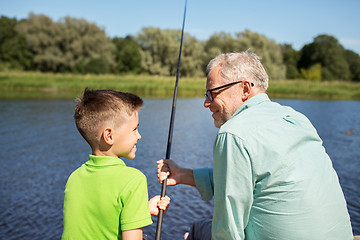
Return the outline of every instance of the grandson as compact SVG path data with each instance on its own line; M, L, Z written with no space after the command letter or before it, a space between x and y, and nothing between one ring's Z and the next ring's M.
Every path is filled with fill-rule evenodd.
M92 151L88 161L72 173L65 187L63 217L64 228L62 239L109 239L138 240L142 239L142 227L152 224L150 213L157 216L159 208L167 211L170 200L167 196L160 200L160 196L156 196L148 202L148 194L146 177L139 170L126 166L120 157L134 159L136 150L136 143L141 137L138 131L138 112L143 104L142 99L135 95L111 90L90 90L86 88L83 93L82 98L77 100L74 117L78 130L91 147Z

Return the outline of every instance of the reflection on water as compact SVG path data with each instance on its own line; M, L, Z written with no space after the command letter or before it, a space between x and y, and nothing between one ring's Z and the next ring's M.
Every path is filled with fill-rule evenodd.
M0 108L0 160L2 166L0 172L0 239L59 239L62 232L62 208L64 187L69 174L87 160L90 149L77 132L72 118L74 101L0 101ZM291 106L309 117L317 129L332 160L339 177L347 201L355 234L360 234L360 194L358 190L360 179L360 154L358 150L360 143L360 101L315 101L281 100L280 103ZM202 107L203 99L179 99L177 105L175 124L171 155L180 165L194 168L212 165L212 146L217 130L213 125L210 113ZM146 100L145 105L140 114L140 131L142 138L139 143L136 158L130 161L125 159L126 164L140 169L148 178L149 196L160 194L161 185L157 182L155 160L165 157L171 105L171 100ZM172 199L170 209L164 217L162 239L181 239L192 221L212 215L213 202L203 202L194 188L187 186L167 187L167 193ZM157 218L153 218L154 224L143 229L150 239L154 238ZM353 135L343 134L351 128L355 129Z

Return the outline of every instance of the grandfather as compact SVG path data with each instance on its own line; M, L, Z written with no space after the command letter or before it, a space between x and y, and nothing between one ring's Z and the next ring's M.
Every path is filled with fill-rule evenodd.
M207 68L206 98L204 104L212 113L215 125L219 129L213 148L213 169L190 169L181 167L171 160L158 160L158 170L159 182L168 176L167 185L185 184L195 186L204 200L210 200L214 195L214 210L212 224L212 239L230 239L263 240L271 239L282 240L313 240L348 240L353 239L349 215L343 193L339 183L338 177L315 129L305 116L289 107L282 106L270 100L266 93L268 86L268 76L257 55L247 51L246 52L222 54L210 61Z

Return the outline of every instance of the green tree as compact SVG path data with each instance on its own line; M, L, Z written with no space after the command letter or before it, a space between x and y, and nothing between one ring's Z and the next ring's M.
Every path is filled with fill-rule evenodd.
M301 75L297 67L297 64L299 60L300 56L299 52L293 49L291 45L289 44L284 44L280 45L282 52L283 57L283 61L286 67L286 79L297 79L301 78Z
M203 43L199 41L195 38L187 34L184 34L184 37L182 53L181 65L180 72L182 76L189 76L196 77L205 76L205 72L203 68L202 67L202 59L204 55L204 52ZM178 41L178 50L180 46L180 41Z
M318 82L322 80L322 67L320 63L317 63L307 69L302 68L301 70L300 68L301 73L306 80L318 81Z
M175 75L177 67L178 45L179 36L179 32L174 30L162 30L159 28L154 28L150 27L148 28L143 28L141 32L138 35L138 41L142 48L141 55L142 53L142 66L145 71L151 74L168 75Z
M280 46L274 41L269 39L264 35L259 34L251 32L250 30L246 30L245 32L236 34L240 42L240 46L246 46L249 44L251 44L247 47L261 57L263 65L266 70L268 74L270 79L285 79L286 67L283 62L283 58Z
M173 76L176 74L177 69L181 34L181 30L163 30L156 28L149 27L147 28L143 28L137 37L139 43L142 49L141 53L142 59L142 68L147 72L151 74L155 74ZM183 48L182 59L181 74L185 76L204 74L201 70L201 64L202 44L188 34L184 33Z
M242 47L238 45L236 40L231 34L223 32L219 32L221 33L216 33L214 34L205 42L204 49L206 52L210 52L216 55L225 52L240 51L245 49L239 49ZM211 56L211 58L212 58L216 56Z
M84 19L78 19L67 16L59 21L63 25L66 32L64 35L63 45L61 45L61 49L64 49L65 56L68 63L66 67L71 69L79 63L85 64L85 72L90 72L91 66L95 66L94 63L98 63L100 65L92 72L99 73L107 73L116 67L114 52L116 48L111 39L107 37L104 30L99 28L95 23L88 22Z
M22 21L16 27L17 31L25 36L30 48L34 54L33 64L36 70L47 71L58 71L60 66L66 63L62 53L59 47L61 43L61 37L63 30L60 24L56 24L48 17L44 15L39 15L29 14L29 18Z
M30 69L33 55L28 46L25 37L15 31L15 27L18 21L14 18L9 18L1 15L0 22L0 61L1 65L11 69L18 69L25 70Z
M346 50L345 53L347 62L348 62L351 74L351 80L356 81L360 81L360 56L356 53L350 50Z
M320 35L315 37L313 42L304 46L301 50L301 56L298 63L298 68L307 69L316 64L320 63L322 67L322 80L350 80L351 76L349 66L346 60L345 51L343 47L339 43L336 38L326 35Z
M116 37L112 39L112 41L116 47L115 54L116 68L116 72L132 72L137 73L141 72L141 58L140 47L136 41L132 36L128 36L124 38L118 38Z
M94 23L90 23L83 19L77 19L69 17L65 17L58 22L53 22L52 19L44 15L37 15L30 13L28 19L17 24L17 29L21 34L25 35L30 48L35 55L33 62L36 70L45 71L52 71L56 72L73 71L80 69L88 69L85 67L82 68L78 65L87 66L90 62L103 61L107 67L103 68L102 72L106 72L115 66L113 52L115 47L109 38L104 34L106 33Z
M204 49L207 54L204 58L204 65L206 66L210 59L223 52L233 52L249 50L255 53L260 57L265 68L271 79L284 79L285 77L286 68L284 64L281 50L280 46L273 41L267 38L266 36L246 30L247 31L236 33L234 38L232 35L224 33L217 33L211 36L208 41L205 42Z
M237 41L231 34L223 32L219 32L221 33L216 33L210 36L210 37L204 44L204 54L202 58L203 62L202 65L202 69L206 70L206 67L210 60L214 58L216 56L222 53L231 52L242 51L246 50L246 49L245 45L244 47L238 46Z

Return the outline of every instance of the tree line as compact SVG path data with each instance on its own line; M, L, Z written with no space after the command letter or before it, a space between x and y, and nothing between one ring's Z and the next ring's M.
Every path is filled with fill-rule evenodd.
M82 19L73 18L68 16L56 21L43 14L38 15L30 13L27 19L18 20L4 16L0 17L0 71L16 69L17 70L63 73L90 73L101 74L108 73L119 74L128 73L172 76L176 74L180 37L180 30L164 29L152 27L145 27L135 36L109 38L103 30L95 24ZM187 33L184 34L182 59L180 72L182 76L205 76L205 69L208 62L219 53L251 50L261 57L264 65L271 79L303 79L315 81L331 80L354 81L360 81L360 56L356 53L343 47L334 36L320 35L314 38L313 42L304 46L298 51L293 49L290 44L279 44L263 35L249 30L245 31L233 34L222 32L214 34L204 41L200 41Z

